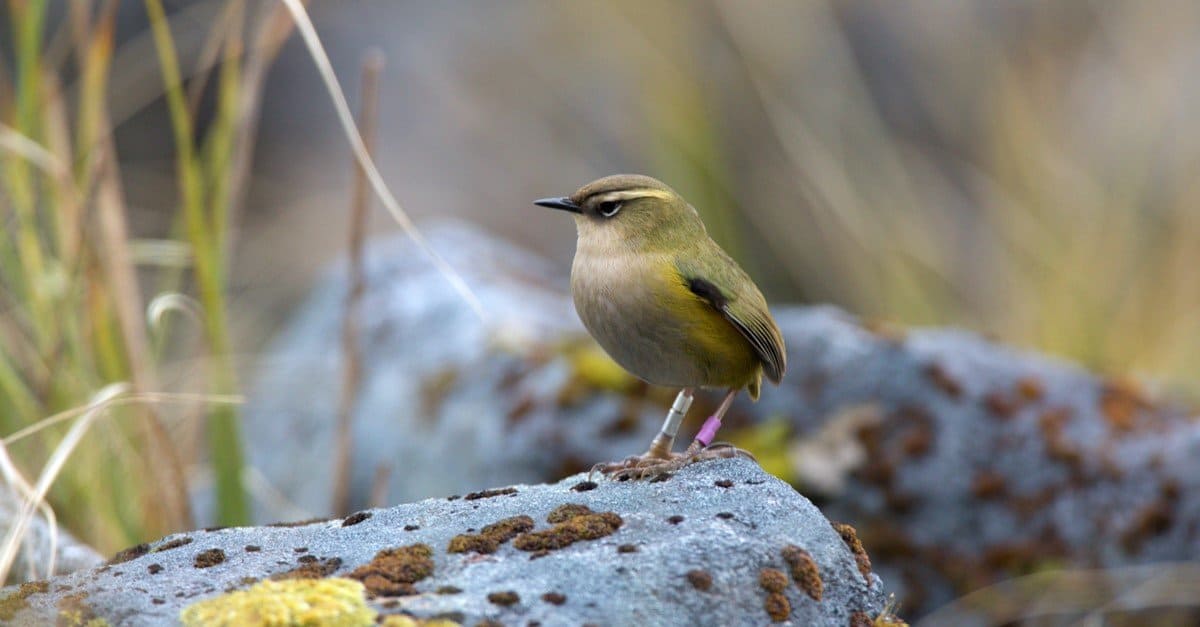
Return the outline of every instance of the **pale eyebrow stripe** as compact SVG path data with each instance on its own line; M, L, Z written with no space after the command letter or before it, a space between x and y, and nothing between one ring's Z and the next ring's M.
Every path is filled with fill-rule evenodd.
M669 199L672 195L667 191L650 188L642 188L644 189L623 190L605 193L595 197L596 202L624 201L638 198L651 197L662 199Z

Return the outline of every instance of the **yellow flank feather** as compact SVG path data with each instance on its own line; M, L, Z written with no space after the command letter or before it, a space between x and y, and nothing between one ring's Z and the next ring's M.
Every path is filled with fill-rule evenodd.
M709 374L709 385L715 387L746 388L753 399L758 399L762 370L760 361L749 342L726 318L724 314L688 288L686 278L679 273L674 262L665 257L657 274L663 278L663 285L655 292L664 296L663 305L671 311L671 317L679 321L680 328L689 339L688 344L691 358L703 363Z

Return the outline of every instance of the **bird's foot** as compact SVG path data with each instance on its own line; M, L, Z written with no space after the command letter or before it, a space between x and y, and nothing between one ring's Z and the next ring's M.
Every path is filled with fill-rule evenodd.
M691 454L670 454L666 457L648 454L640 456L633 456L619 462L601 463L592 468L592 473L598 472L616 481L640 480L661 477L675 472L688 465L707 460L743 457L757 461L751 453L724 442L719 442Z

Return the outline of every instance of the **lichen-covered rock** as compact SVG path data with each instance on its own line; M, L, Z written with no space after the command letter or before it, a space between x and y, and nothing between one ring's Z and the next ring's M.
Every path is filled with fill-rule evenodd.
M808 500L746 459L728 459L694 464L662 482L591 482L582 474L551 485L518 485L509 490L493 490L475 498L450 497L362 512L345 518L256 528L235 528L179 534L123 553L118 563L61 577L33 587L4 589L14 622L53 622L65 604L84 617L106 620L114 625L212 624L222 616L230 624L280 624L283 619L322 616L343 624L365 624L391 616L454 621L472 626L486 620L505 625L651 624L656 625L761 625L775 620L796 625L848 625L852 615L875 617L886 610L883 581L862 567L851 546ZM457 537L487 536L496 544L487 551L451 551Z
M1131 383L1098 377L1070 364L998 345L969 332L932 329L902 331L860 321L834 307L772 307L788 346L789 371L780 387L768 386L757 405L739 397L721 434L754 452L767 470L817 497L830 516L854 524L877 569L896 587L904 610L918 616L981 586L1053 565L1089 567L1200 559L1200 424L1186 412L1153 401ZM638 384L592 348L570 307L565 270L463 226L430 230L433 242L468 279L492 314L488 326L478 322L425 259L406 242L374 242L363 325L364 381L357 403L352 495L363 504L379 475L387 476L388 503L499 483L542 481L645 450L674 392ZM334 271L275 345L247 409L247 434L254 464L303 511L316 515L328 511L332 455L323 443L333 442L344 278ZM692 434L716 399L700 395L681 434ZM277 519L301 514L259 504L264 516ZM529 331L514 342L512 329Z

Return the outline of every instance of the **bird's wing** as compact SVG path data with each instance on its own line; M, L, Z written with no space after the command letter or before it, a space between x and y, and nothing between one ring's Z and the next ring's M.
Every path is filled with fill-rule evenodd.
M676 266L687 288L722 314L749 342L762 363L766 376L775 383L779 383L786 369L786 354L783 338L769 311L765 300L748 275L722 250L714 244L711 252L707 251L703 254L682 256L676 259ZM702 265L696 262L700 257L710 262Z

